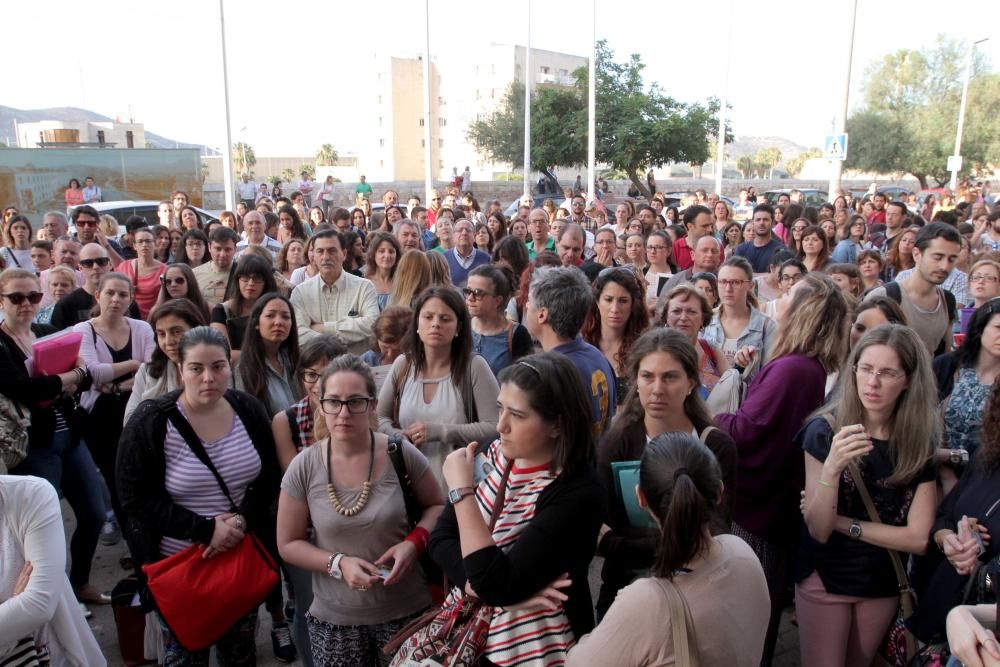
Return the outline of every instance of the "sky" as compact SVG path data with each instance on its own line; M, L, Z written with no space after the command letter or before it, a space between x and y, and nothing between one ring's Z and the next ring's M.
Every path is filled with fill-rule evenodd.
M0 104L20 108L76 106L145 124L147 130L176 140L218 147L226 144L218 0L93 0L87 1L6 2L4 50L8 57L0 90ZM645 78L681 101L697 101L727 91L735 136L780 136L807 146L819 146L831 129L846 65L851 0L702 0L696 3L659 0L594 0L598 39L607 39L619 60L638 52L646 65ZM419 0L300 0L294 3L224 0L232 137L253 146L258 156L309 156L326 142L343 152L354 151L352 129L365 112L366 65L376 53L413 57L424 50L424 3ZM931 47L940 32L965 41L991 36L982 26L1000 26L1000 0L952 0L944 5L934 0L858 0L850 104L860 102L865 66L898 49ZM529 0L497 2L429 0L431 54L438 62L465 57L481 43L526 43ZM587 56L592 28L591 4L580 0L531 0L531 45L538 48ZM978 46L996 71L1000 66L1000 34Z

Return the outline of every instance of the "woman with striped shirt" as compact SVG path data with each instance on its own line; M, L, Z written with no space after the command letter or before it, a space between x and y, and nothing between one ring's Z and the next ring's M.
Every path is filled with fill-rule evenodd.
M595 626L587 570L594 553L604 511L601 483L595 470L593 437L589 422L578 417L591 411L575 366L559 353L543 353L523 358L500 372L498 439L485 449L489 472L477 485L473 475L476 443L451 453L443 466L450 501L430 538L430 553L455 585L446 603L477 597L494 608L481 665L517 665L562 664L571 645ZM503 504L492 532L487 523L504 482Z
M232 375L228 344L221 333L201 325L184 334L177 348L182 388L140 404L121 437L117 475L120 498L125 515L123 525L141 583L146 581L140 566L170 556L193 544L203 545L206 559L236 547L250 528L276 557L274 538L275 516L271 510L278 491L278 465L268 416L260 402L244 393L229 389ZM229 629L215 645L221 664L234 665L255 664L255 631L258 613L255 609ZM199 439L241 510L239 514L230 514L230 504L209 468L200 462L170 419L186 420ZM209 649L193 653L186 651L161 620L166 665L207 664ZM148 592L143 585L141 593L145 608L152 609Z

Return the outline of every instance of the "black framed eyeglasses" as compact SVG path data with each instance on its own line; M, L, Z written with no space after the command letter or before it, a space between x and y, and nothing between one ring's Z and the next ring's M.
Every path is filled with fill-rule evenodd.
M101 257L97 258L81 259L78 264L83 268L92 268L96 264L97 266L104 267L108 266L110 263L110 259L107 257Z
M300 374L302 380L308 383L313 384L318 381L321 377L321 373L311 370L303 370Z
M371 402L376 399L370 397L355 397L344 400L329 398L320 399L320 407L323 412L330 415L339 415L346 404L349 414L360 414L366 412Z

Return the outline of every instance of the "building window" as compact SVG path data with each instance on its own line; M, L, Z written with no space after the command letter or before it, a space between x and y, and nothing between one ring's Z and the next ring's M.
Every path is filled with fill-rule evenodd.
M383 117L379 117L378 121L379 127L382 127L383 123Z
M384 161L382 160L380 160L379 163L380 168L383 167L384 167Z
M559 69L559 76L564 77L568 76L568 70L564 69Z
M425 140L422 139L421 142L421 147L424 148L426 147Z
M383 96L379 95L377 97L377 101L380 105L382 102L382 97Z
M443 149L444 143L443 139L439 139L438 142L438 147Z
M126 131L126 142L128 148L134 148L134 136L133 132L129 130L130 131Z
M105 133L103 130L98 130L97 135L99 145L104 146L106 142Z
M551 69L547 66L541 66L540 69L541 73L545 74L549 74Z
M380 138L379 141L379 146L383 148L384 148L385 144L385 140L382 138Z
M439 168L444 168L444 162L443 160L439 160Z
M439 118L439 127L445 127L446 125L446 119L444 118Z
M421 117L418 122L420 127L424 127L424 119L425 118Z
M490 94L490 100L495 99L495 97L496 89L491 89Z

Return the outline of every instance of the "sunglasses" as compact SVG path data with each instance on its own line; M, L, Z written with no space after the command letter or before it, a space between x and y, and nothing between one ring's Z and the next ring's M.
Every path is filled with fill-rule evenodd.
M160 277L161 284L168 286L178 286L186 284L186 278L182 277L174 278L167 278L165 275Z
M14 292L16 293L3 294L2 296L10 301L16 306L22 305L26 299L30 304L35 305L39 304L43 298L43 294L40 292L20 293Z
M104 267L108 266L110 263L110 259L106 257L102 257L98 258L86 259L81 259L79 262L80 266L84 268L92 268L96 264L97 266Z
M488 296L493 296L495 295L482 289L474 288L469 288L467 287L462 290L466 298L470 298L474 300L479 300L484 298Z

